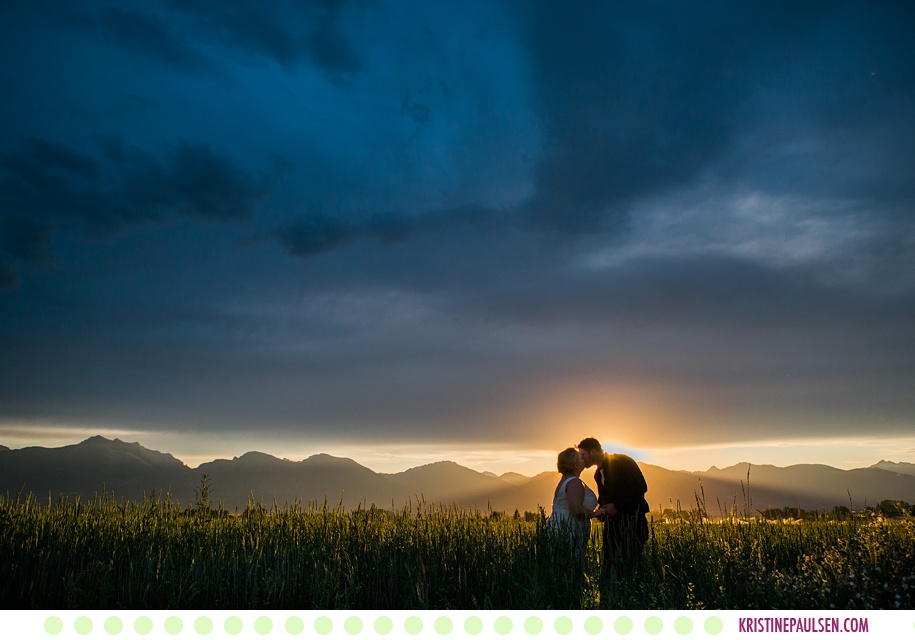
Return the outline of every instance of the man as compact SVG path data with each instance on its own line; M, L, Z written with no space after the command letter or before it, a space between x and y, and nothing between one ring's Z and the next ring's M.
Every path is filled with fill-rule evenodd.
M609 567L612 560L632 558L630 554L640 553L649 536L647 517L649 508L644 496L647 491L647 484L637 463L630 457L624 454L607 454L603 451L601 443L593 437L587 437L579 443L578 448L588 468L596 465L595 479L598 489L599 518L604 522L603 534L604 568Z

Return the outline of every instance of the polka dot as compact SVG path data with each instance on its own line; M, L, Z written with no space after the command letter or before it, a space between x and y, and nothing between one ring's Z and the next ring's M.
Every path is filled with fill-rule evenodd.
M644 627L646 632L651 635L656 635L660 633L663 629L663 624L660 618L656 616L652 616L645 620Z
M81 616L75 621L74 625L74 629L78 635L87 635L91 632L93 628L93 624L90 618L85 616Z
M113 616L108 618L107 618L104 624L105 631L110 635L118 635L123 629L123 623L119 617Z
M512 630L513 626L511 619L505 616L501 616L497 618L494 624L494 629L497 633L501 635L505 635L509 634Z
M711 635L718 635L723 629L723 623L721 619L716 616L712 616L705 621L704 627L706 632Z
M141 616L136 620L134 624L134 628L137 633L141 635L147 635L152 632L153 628L153 623L150 618L145 616Z
M285 628L288 633L292 635L297 635L301 634L304 630L304 622L300 617L294 616L286 620Z
M411 635L415 635L419 634L422 630L423 626L422 622L420 618L415 616L410 616L404 623L404 629L407 633Z
M440 635L446 635L450 633L453 629L453 624L450 618L445 616L443 616L436 619L434 626L435 631Z
M46 619L44 625L45 632L51 635L56 635L62 632L64 626L62 621L59 617L53 616Z
M202 616L197 618L194 624L194 629L198 635L206 635L212 632L214 627L213 623L211 619L205 616Z
M603 623L601 619L595 616L590 616L592 617L587 618L584 624L584 628L587 633L591 635L596 635L602 632L603 628Z
M360 633L363 629L363 623L361 619L354 616L350 616L344 623L344 629L348 634L352 635L356 635Z
M225 631L229 634L234 636L240 634L243 629L243 624L240 618L232 616L225 620L224 627Z
M622 635L626 635L630 633L633 629L633 623L631 619L625 616L620 616L614 623L614 629L616 633Z
M540 633L543 629L543 623L541 619L535 616L531 616L525 621L524 628L526 632L530 635L536 635Z
M573 628L573 624L570 618L566 616L562 616L557 618L554 624L555 631L561 635L565 635L570 634Z
M266 635L272 632L273 628L273 623L270 618L265 616L261 616L256 619L254 625L255 632L261 635Z
M315 632L321 635L327 635L331 632L333 628L333 624L329 617L322 616L315 620L314 624L314 628Z
M172 635L176 635L182 632L183 626L181 619L176 616L172 616L167 618L164 624L164 629L167 634Z
M389 617L383 616L376 619L374 626L376 632L381 635L387 635L393 631L393 622Z
M466 632L471 635L476 635L482 632L483 627L483 623L480 618L475 616L471 616L465 621L464 626Z
M690 617L682 616L677 618L674 624L674 628L677 633L681 635L687 635L692 631L693 627L693 623Z

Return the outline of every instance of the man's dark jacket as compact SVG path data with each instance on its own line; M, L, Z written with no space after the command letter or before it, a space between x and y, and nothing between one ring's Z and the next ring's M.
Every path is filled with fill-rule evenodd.
M612 503L617 508L617 514L608 520L607 534L612 538L627 521L634 525L640 543L644 544L648 537L647 514L650 509L644 496L647 491L647 484L637 463L630 457L624 454L605 454L603 461L599 464L595 473L595 479L598 489L598 501L600 505Z

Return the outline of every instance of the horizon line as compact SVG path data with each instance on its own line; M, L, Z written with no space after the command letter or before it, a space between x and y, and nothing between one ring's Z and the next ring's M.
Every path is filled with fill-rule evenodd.
M408 467L399 471L378 471L352 457L337 455L322 450L300 459L294 459L254 449L249 450L231 457L215 457L192 466L173 453L151 448L138 441L128 441L116 436L108 437L101 434L94 434L74 443L51 446L36 444L14 448L0 443L0 446L10 451L19 451L32 448L47 449L57 449L84 444L92 440L100 440L138 446L148 451L172 457L190 470L195 470L206 464L223 461L230 462L251 454L259 454L281 462L300 463L319 456L325 456L340 460L349 460L379 475L392 475L437 464L450 463L478 473L489 474L499 477L509 474L519 475L523 477L532 478L545 473L558 473L553 470L546 470L530 475L514 471L498 473L489 470L480 471L450 459L445 458ZM719 466L714 464L705 469L690 470L670 468L644 460L636 460L640 463L664 469L668 471L694 474L717 470L722 471L745 465L749 467L772 467L782 469L798 466L822 466L842 471L849 471L874 468L881 463L897 465L915 465L911 462L882 459L868 466L862 466L845 469L824 463L795 463L782 466L771 463L757 463L745 461Z

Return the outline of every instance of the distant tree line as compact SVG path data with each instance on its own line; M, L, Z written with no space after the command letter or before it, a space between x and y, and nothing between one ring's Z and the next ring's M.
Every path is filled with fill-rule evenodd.
M815 520L825 518L829 519L842 520L858 517L875 517L880 516L888 518L915 517L915 505L910 505L907 501L897 500L883 500L875 506L868 506L860 511L854 511L846 506L836 506L829 510L809 510L797 507L768 508L757 512L758 517L769 520ZM695 510L681 510L668 508L655 515L662 521L671 522L690 517ZM701 514L707 518L711 515L703 510Z
M869 506L858 512L853 512L849 507L837 506L831 510L823 512L815 510L807 510L795 507L784 507L780 509L767 509L760 512L761 516L768 519L781 519L808 520L826 517L831 517L837 519L846 519L858 516L873 516L894 517L915 516L915 507L905 501L893 500L883 500L875 506Z

